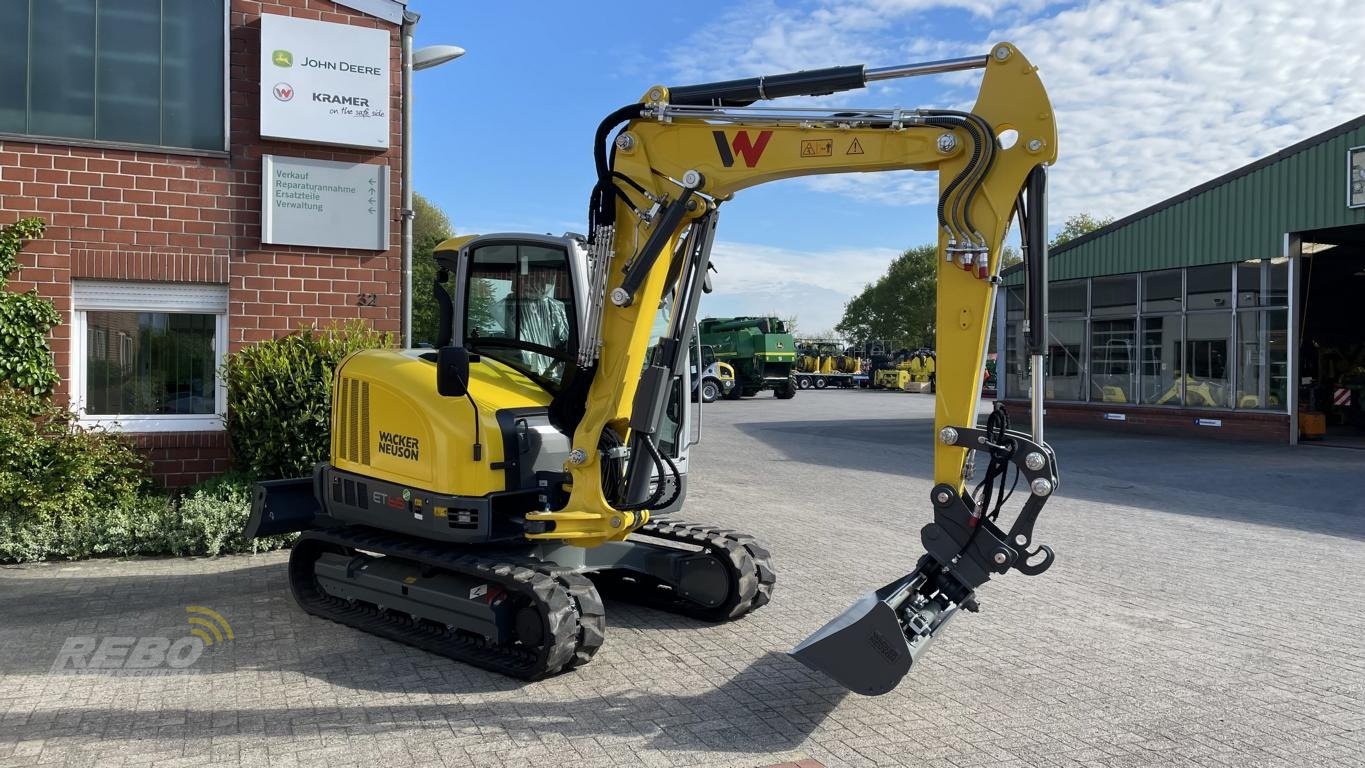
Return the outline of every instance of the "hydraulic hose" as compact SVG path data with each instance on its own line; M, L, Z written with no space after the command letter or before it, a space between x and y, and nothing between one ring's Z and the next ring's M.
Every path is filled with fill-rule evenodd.
M609 114L599 125L594 136L593 156L597 179L590 198L589 213L589 238L595 240L598 226L612 226L615 221L615 199L618 192L613 184L608 152L608 139L612 130L622 123L641 116L644 107L641 103L635 103L620 108Z

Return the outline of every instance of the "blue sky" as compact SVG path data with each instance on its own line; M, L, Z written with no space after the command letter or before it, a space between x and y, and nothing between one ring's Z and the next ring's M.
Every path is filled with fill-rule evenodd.
M467 48L465 58L414 75L415 188L445 209L459 233L584 231L587 197L592 184L592 134L603 115L638 98L652 84L676 85L842 64L888 65L984 53L993 41L1011 40L1039 67L1058 114L1060 159L1053 171L1051 213L1053 227L1076 212L1120 217L1365 112L1365 16L1347 0L1198 0L1054 2L1043 0L827 0L668 4L411 2L421 15L416 45L447 43ZM746 190L723 208L713 259L720 271L701 311L710 314L794 313L804 333L832 328L850 298L904 248L933 241L932 173L839 176L787 181ZM975 74L895 81L820 102L865 107L962 107L974 100Z

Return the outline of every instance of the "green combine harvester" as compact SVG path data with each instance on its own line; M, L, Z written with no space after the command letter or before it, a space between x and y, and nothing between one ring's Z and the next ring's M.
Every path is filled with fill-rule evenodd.
M754 395L763 390L772 390L778 399L789 399L794 397L797 388L793 376L796 360L795 342L783 321L774 317L737 317L733 318L707 318L699 321L700 344L713 346L717 360L729 363L735 369L736 385L725 397L731 399Z

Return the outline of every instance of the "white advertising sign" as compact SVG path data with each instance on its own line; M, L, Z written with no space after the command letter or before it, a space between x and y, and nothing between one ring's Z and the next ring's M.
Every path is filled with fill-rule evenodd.
M390 36L387 31L263 13L261 23L260 135L266 138L385 150L390 146Z
M388 191L388 165L350 163L266 155L263 159L262 194L262 243L357 249L383 251L389 248Z

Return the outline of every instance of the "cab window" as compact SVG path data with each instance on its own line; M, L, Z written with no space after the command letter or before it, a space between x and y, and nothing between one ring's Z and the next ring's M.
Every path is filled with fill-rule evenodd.
M476 352L506 363L552 385L560 384L576 338L573 318L575 314L567 253L564 249L535 244L495 243L477 247L471 256L465 304L466 345Z

